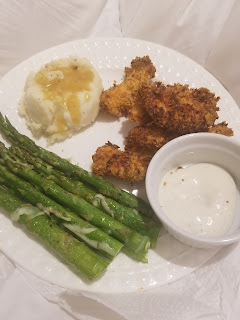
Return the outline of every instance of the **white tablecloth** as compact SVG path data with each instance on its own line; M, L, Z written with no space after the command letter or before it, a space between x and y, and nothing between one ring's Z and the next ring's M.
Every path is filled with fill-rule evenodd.
M240 106L240 43L238 39L240 32L240 2L236 0L198 0L136 0L132 1L122 0L100 0L96 1L76 0L33 1L29 0L0 0L0 76L25 59L42 50L67 41L89 37L104 36L111 36L137 38L158 43L174 49L188 56L209 70L227 89ZM49 301L41 295L41 291L31 277L13 264L0 252L0 319L12 320L19 319L32 320L53 318L66 320L75 319L133 319L144 304L151 304L149 319L227 319L236 320L240 318L240 308L238 304L240 298L239 285L240 245L235 245L221 251L211 261L191 275L158 291L150 291L140 300L131 300L131 296L119 301L119 309L117 297L105 297L105 305L87 297L66 297L68 305L52 303L53 299L49 296ZM129 308L126 313L120 312L123 308ZM183 282L185 287L183 292L182 286Z

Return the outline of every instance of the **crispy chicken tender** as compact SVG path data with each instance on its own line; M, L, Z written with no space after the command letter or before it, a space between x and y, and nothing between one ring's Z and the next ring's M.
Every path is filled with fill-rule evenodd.
M123 180L134 181L140 181L144 180L149 163L157 150L171 140L179 136L190 133L199 132L206 132L222 134L228 136L232 136L233 132L224 121L214 126L215 120L219 118L217 112L219 109L216 105L220 98L206 88L193 89L186 85L177 84L171 85L165 85L160 82L151 83L151 79L154 78L156 70L151 61L148 55L142 58L137 57L131 61L131 67L125 67L125 80L118 85L115 85L102 93L100 101L100 109L117 117L126 116L130 120L141 124L130 130L125 140L125 150L121 151L118 146L109 142L98 148L93 156L93 162L92 169L95 174L101 176L107 175L116 177Z
M148 165L152 157L145 154L140 154L133 152L121 151L117 145L112 144L109 142L103 146L98 148L96 152L93 156L93 162L92 169L94 173L99 176L107 175L116 177L124 180L133 181L140 181L144 180L146 173Z
M125 150L136 150L137 147L140 150L151 150L155 152L165 144L177 136L173 134L169 134L165 129L157 127L156 125L152 124L151 125L143 126L139 126L135 127L131 130L129 132L126 138L125 139Z
M217 112L219 109L216 105L220 97L215 97L215 94L210 92L207 88L193 89L189 89L188 85L177 84L164 86L161 82L156 82L150 85L145 84L139 92L144 104L146 110L152 119L152 120L157 126L179 134L183 134L195 132L203 131L212 126L218 117Z
M128 117L131 121L145 123L147 123L150 119L143 106L138 91L143 84L148 84L151 78L154 78L156 70L151 61L148 55L141 58L137 57L131 61L131 68L125 67L125 80L121 83L119 85L115 85L107 90L103 91L100 100L100 108L104 111L118 117L124 116Z
M221 134L227 136L233 136L234 134L233 130L227 126L229 125L224 121L225 122L222 122L213 126L213 127L208 129L208 132L213 133Z

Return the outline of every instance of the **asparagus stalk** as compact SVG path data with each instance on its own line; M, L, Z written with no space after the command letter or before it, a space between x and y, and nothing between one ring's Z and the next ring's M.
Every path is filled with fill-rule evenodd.
M51 219L70 232L85 242L105 257L111 260L116 256L123 246L123 244L89 223L70 211L65 209L60 205L53 201L37 190L30 184L22 180L9 172L4 166L0 165L0 183L5 185L17 195L22 197L26 201L36 206L50 216Z
M118 222L96 208L87 203L86 201L75 196L63 190L52 181L50 181L41 177L29 168L25 166L20 167L19 163L15 162L14 163L10 160L4 160L4 162L12 172L21 176L36 184L52 197L59 200L77 213L96 226L98 226L104 231L112 235L125 244L123 248L126 253L137 260L143 262L148 262L146 257L150 243L149 238L140 234ZM0 165L0 179L7 187L15 189L17 187L20 193L25 199L33 204L35 203L39 204L39 193L41 198L41 203L45 206L45 197L48 201L47 210L54 208L59 212L65 214L60 218L64 219L69 217L63 207L47 197L33 187L34 190L29 191L30 184L13 175L4 167ZM71 224L69 227L69 222L64 221L63 225L73 232L79 231ZM84 236L88 236L95 232L95 228L94 231L88 234L84 234ZM109 250L105 246L101 249Z
M4 190L0 186L0 208L1 208L11 215L12 219L19 222L25 226L27 230L33 234L42 241L77 271L84 275L87 279L92 280L103 272L108 267L109 263L81 242L70 235L57 225L53 223L46 215L37 208L29 204L27 204L8 192Z
M100 193L105 195L129 207L136 209L143 214L150 217L154 215L152 208L142 199L119 188L120 187L115 186L106 180L91 173L83 169L78 166L71 163L67 160L61 158L54 153L48 151L38 146L30 139L26 136L21 134L12 126L7 117L3 118L2 114L0 112L0 129L11 142L16 145L19 145L33 155L38 157L52 165L59 170L91 186Z
M81 182L67 177L62 173L56 170L50 165L39 158L33 156L23 149L16 147L12 147L8 150L11 156L20 158L21 160L34 166L35 170L46 178L52 180L66 191L81 197L94 206L99 209L110 215L114 218L130 228L131 228L144 235L150 236L151 247L154 248L160 231L160 223L140 214L137 210L122 205L112 199L99 194L87 187Z
M149 238L138 233L119 222L95 207L91 205L82 198L79 197L66 191L60 187L53 181L44 178L25 165L8 160L6 163L10 170L24 179L41 188L44 193L56 201L69 208L89 222L125 244L125 248L135 255L138 260L146 263L146 256L150 243Z

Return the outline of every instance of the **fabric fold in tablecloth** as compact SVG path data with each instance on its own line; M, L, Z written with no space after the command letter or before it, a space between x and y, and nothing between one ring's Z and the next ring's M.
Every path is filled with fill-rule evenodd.
M165 286L149 290L134 293L114 294L105 294L86 292L82 292L78 294L51 284L39 279L23 270L22 271L34 289L49 300L58 304L64 309L71 313L78 319L89 320L98 319L102 320L111 319L118 320L123 318L128 320L135 319L136 313L139 320L152 319L159 319L159 315L165 320L186 320L197 319L203 317L216 317L213 319L226 320L224 319L234 320L239 318L240 310L239 300L240 294L240 276L239 272L240 258L240 244L234 244L220 250L209 262L193 273L180 280ZM98 313L100 318L95 318ZM97 303L93 303L96 299Z
M231 52L224 48L224 43L230 45L233 36L237 38L239 23L236 18L240 6L237 0L226 1L216 0L209 1L171 0L162 1L152 0L148 1L104 0L96 2L84 1L53 1L48 3L44 1L33 2L29 0L20 2L2 1L0 13L0 36L2 40L0 46L0 76L24 59L48 47L71 40L89 37L131 37L155 42L175 49L187 55L206 67L211 72L217 75L240 105L240 73L235 65L231 65L231 56L227 57L227 69L223 60L225 52ZM148 319L180 320L207 319L221 320L225 319L236 320L240 318L240 307L238 302L240 297L239 286L240 245L233 245L223 249L203 267L181 280L166 286L133 294L112 295L83 292L78 295L48 283L33 276L20 268L17 268L0 252L0 319L14 320L18 318L29 320L57 318L63 320L69 320L75 317L82 320L135 319L143 320ZM235 64L240 51L238 41L234 48ZM230 33L232 24L238 27L234 35ZM218 64L214 59L215 54L218 58ZM231 79L231 66L234 77ZM58 304L65 312L61 311Z

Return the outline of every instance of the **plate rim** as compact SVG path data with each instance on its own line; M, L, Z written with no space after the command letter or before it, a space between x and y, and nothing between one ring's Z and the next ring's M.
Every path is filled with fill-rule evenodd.
M202 66L197 62L185 55L175 50L154 42L146 41L141 39L120 37L96 37L92 38L85 38L68 41L42 50L20 62L16 65L4 75L0 78L0 88L1 90L2 81L6 77L8 77L10 73L14 73L17 68L21 68L21 66L25 64L30 62L31 60L36 59L41 55L47 54L51 50L56 50L59 48L66 46L72 46L76 43L85 43L83 42L93 43L96 41L118 41L123 43L128 41L131 42L140 42L147 45L162 48L167 51L169 51L175 55L176 54L192 64L197 65L200 70L205 73L209 76L214 79L215 83L223 88L225 94L227 93L229 97L231 103L233 102L237 107L237 105L233 98L227 90L221 83L218 79ZM106 291L95 291L89 290L89 292L100 292L104 293ZM53 284L50 280L43 279L44 280ZM123 291L126 292L137 292L135 291ZM81 291L86 289L78 289ZM36 276L41 279L42 279L40 276ZM21 267L26 270L22 265ZM10 258L11 262L13 260ZM34 273L29 272L32 274Z

